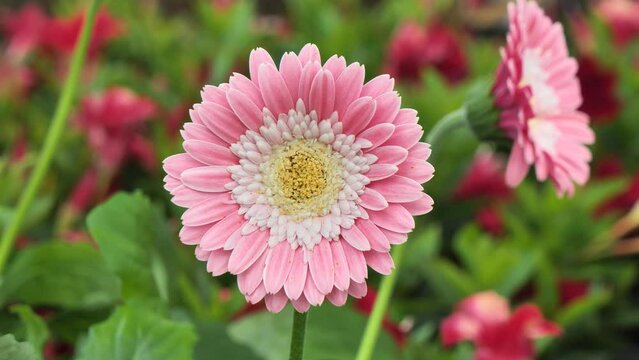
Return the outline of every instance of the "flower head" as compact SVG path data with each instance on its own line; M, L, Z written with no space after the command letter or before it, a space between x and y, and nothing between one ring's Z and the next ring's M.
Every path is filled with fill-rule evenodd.
M639 16L636 15L639 13L639 3L631 0L606 0L598 3L596 11L611 28L614 41L619 46L626 46L631 42L639 39Z
M577 110L582 102L579 83L576 77L578 63L569 56L561 25L550 20L536 2L522 0L509 4L509 32L506 46L502 51L502 59L493 89L496 106L502 109L499 126L513 142L506 172L506 180L509 186L515 186L523 180L531 166L535 167L537 178L540 182L550 178L559 194L574 194L574 183L583 184L588 180L591 154L586 145L594 142L594 134L589 126L589 119L587 115Z
M215 276L228 272L237 275L239 288L249 302L255 303L264 299L269 310L278 313L290 299L297 311L306 311L310 305L320 305L326 298L335 305L343 305L349 295L359 298L366 294L367 265L385 275L394 268L389 246L404 242L415 224L412 216L430 212L433 200L423 192L420 184L431 179L434 169L426 161L430 153L429 145L419 142L423 132L413 109L400 109L400 97L393 90L393 80L387 75L379 76L364 84L364 67L357 63L347 65L343 57L333 56L322 65L318 47L308 44L298 54L286 53L278 66L264 49L253 50L249 60L250 78L235 73L227 83L217 86L206 86L202 92L202 100L190 113L192 122L185 124L183 132L185 152L165 159L165 187L173 196L173 203L188 208L182 217L183 227L180 233L181 242L196 245L196 258L207 262L207 270Z
M150 99L138 95L126 88L118 87L113 87L100 94L90 95L83 99L78 113L75 119L77 126L86 134L88 142L100 160L102 165L112 168L118 168L127 157L137 158L147 169L155 166L155 157L152 145L141 134L143 123L155 115L157 111L155 103Z
M442 341L446 346L454 345L462 341L471 341L476 345L475 360L522 360L531 359L534 354L533 340L546 336L557 336L561 334L559 326L545 319L537 306L530 304L521 305L511 313L507 300L496 293L489 291L475 294L462 301L457 307L456 311L444 320L441 325Z

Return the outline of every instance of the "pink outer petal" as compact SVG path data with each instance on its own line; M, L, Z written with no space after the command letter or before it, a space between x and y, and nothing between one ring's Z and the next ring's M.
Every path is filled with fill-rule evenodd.
M388 240L391 245L397 245L405 243L407 241L408 235L407 233L400 233L384 229L385 228L380 228L380 229L384 234Z
M224 107L228 107L227 105L225 94L227 88L225 86L221 85L218 87L210 85L205 85L201 92L201 96L203 101L207 102L211 102L219 105Z
M516 187L525 177L528 171L529 167L528 163L524 160L523 148L515 143L512 148L510 156L507 164L506 173L506 182L508 186L512 187Z
M334 79L336 79L339 77L346 67L346 59L342 56L333 55L324 64L323 68L331 73Z
M365 73L364 67L357 63L352 63L336 78L335 85L336 90L335 109L340 117L341 118L354 101L359 98L363 85Z
M311 43L304 45L299 54L299 60L303 67L306 63L313 62L321 62L320 52L316 45Z
M231 153L228 147L224 147L208 142L197 140L188 140L183 143L184 149L196 160L208 165L232 165L236 164L240 161L235 155Z
M422 197L418 200L412 202L401 204L414 216L422 215L432 211L434 203L433 199L427 194L422 194Z
M371 245L366 237L356 226L353 226L349 229L341 229L341 235L345 241L349 244L354 248L360 251L367 251L371 249Z
M259 86L259 69L262 64L272 64L275 68L275 64L272 58L268 52L262 48L257 48L252 50L249 57L249 71L251 79L255 84Z
M370 151L379 146L383 144L392 136L395 129L394 125L387 123L379 124L368 128L359 134L358 138L362 138L366 139L372 143L374 145L367 150Z
M247 270L262 254L266 250L268 243L268 231L258 231L246 236L242 236L239 240L237 245L233 250L229 262L229 271L233 274L238 274Z
M371 80L364 85L362 89L361 96L370 96L374 98L388 92L392 91L394 84L394 80L389 77L391 76L384 74L376 77Z
M393 124L397 126L405 124L417 124L418 122L418 114L416 110L408 108L403 108L399 110L399 111L393 122Z
M268 310L273 313L277 313L281 312L287 303L288 299L284 293L284 291L281 291L275 294L269 294L265 296L265 304Z
M248 295L254 292L259 285L262 284L262 275L264 271L265 264L267 256L265 251L247 270L237 275L238 288L243 295Z
M408 151L404 148L400 146L382 146L368 152L378 157L376 164L389 164L398 165L404 162L408 155Z
M198 204L201 202L210 198L211 194L194 190L184 185L180 185L174 189L169 192L173 195L172 202L177 205L182 207L189 208Z
M404 207L399 204L389 204L388 208L382 211L369 211L369 218L379 227L392 231L400 233L408 233L416 226L412 216Z
M189 245L195 245L199 244L201 240L203 235L210 229L210 225L204 225L202 226L198 226L194 227L190 226L183 226L179 233L179 237L182 243Z
M294 300L291 300L291 304L292 304L295 310L301 313L305 313L310 308L310 304L309 303L303 295L298 298L299 299Z
M378 181L389 178L398 172L398 167L394 165L390 164L384 164L377 163L370 165L369 171L365 173L367 178L372 181Z
M228 144L212 133L207 127L202 124L195 123L191 123L193 122L184 124L184 128L181 132L182 137L186 140L200 140L222 146L228 146Z
M264 287L263 283L260 283L260 284L255 290L253 293L244 297L252 304L256 304L264 299L264 298L267 294Z
M239 73L234 73L231 77L229 81L230 89L236 90L240 92L246 96L260 109L264 107L264 102L260 91L257 85L249 79L243 75Z
M357 219L355 224L369 241L371 245L371 250L379 252L388 252L390 249L390 244L388 240L384 234L371 220L361 218Z
M289 298L294 300L299 298L302 294L304 289L307 276L308 269L308 265L304 261L304 252L302 248L297 248L295 252L292 265L284 287L286 294Z
M237 211L239 207L235 204L224 203L226 201L230 201L230 197L228 193L213 197L211 200L206 200L201 203L186 210L181 218L185 226L197 226L214 223L220 220L228 215L232 212Z
M200 116L205 126L213 133L229 144L237 142L239 138L247 129L237 117L233 111L217 104L205 102L205 103L195 105L195 109Z
M356 135L358 134L367 127L375 112L376 108L376 102L370 97L362 97L350 103L344 114L339 113L340 118L344 126L344 133ZM336 95L336 101L338 100L340 95Z
M347 290L350 282L350 273L347 259L340 241L332 241L330 242L333 261L335 282L335 287L340 290Z
M180 180L171 176L172 175L166 175L163 179L164 185L164 189L168 191L168 192L172 192L175 189L180 186L183 186Z
M263 278L264 283L267 293L272 294L280 292L286 281L292 268L295 251L287 241L282 241L268 251L268 257L266 261L266 268L264 269Z
M230 105L235 114L244 125L248 129L255 131L263 124L263 114L260 108L251 101L248 97L238 90L230 89L227 94L227 98Z
M386 179L373 182L367 186L377 191L389 202L394 203L403 203L415 201L421 198L422 190L422 186L414 180L402 176L396 175Z
M333 305L338 306L342 306L346 303L348 296L348 292L346 291L338 290L336 287L331 293L327 295L327 298Z
M202 237L200 245L204 250L217 250L223 247L227 239L247 221L242 216L236 213L232 213L211 227Z
M425 143L421 142L419 142L413 146L409 149L409 156L413 158L426 160L430 157L431 151L430 144Z
M383 275L389 275L394 267L394 263L391 256L388 252L382 252L370 251L364 253L364 255L368 265L374 270Z
M347 260L349 265L350 277L354 282L359 283L363 283L367 277L367 266L366 261L362 252L354 248L344 241L342 241L342 246ZM351 284L352 287L352 281Z
M211 253L210 251L204 250L198 245L199 246L196 246L194 251L196 259L200 261L206 261Z
M185 153L181 153L174 155L170 156L163 161L163 167L166 173L170 175L175 178L179 179L184 171L192 168L204 166L204 164L194 159L189 155Z
M396 145L406 147L404 148L409 148L416 144L420 139L424 133L420 125L414 124L406 124L397 126L393 134L384 145L388 146L392 145Z
M211 251L208 258L207 263L207 271L214 276L219 276L227 272L228 272L228 262L231 252L222 250Z
M319 119L328 119L334 109L335 95L335 85L333 77L330 71L326 70L320 70L316 75L311 85L311 88L309 94L309 103L307 111L316 110Z
M363 298L367 293L368 288L365 282L359 283L353 281L352 280L348 291L351 296L358 299Z
M334 265L329 240L324 239L320 241L320 243L315 245L311 251L309 262L309 267L310 273L315 284L320 293L324 295L329 294L334 285Z
M429 163L421 159L409 158L402 163L399 167L397 174L414 180L419 183L424 183L430 180L434 175L434 167Z
M305 104L309 104L309 97L311 86L316 75L320 71L321 67L320 62L310 62L303 66L302 73L299 82L298 96Z
M261 93L267 108L276 116L282 113L286 114L289 110L293 108L293 102L285 82L281 75L273 64L262 64L259 68L259 74L258 74Z
M299 86L302 70L302 65L297 56L293 53L287 53L282 56L279 69L281 74L284 79L290 94L293 102L296 102L299 97Z
M202 167L192 168L182 172L181 179L184 184L185 185L192 189L205 192L224 192L228 191L225 187L225 185L232 181L230 174L225 166L204 166Z
M304 296L312 306L317 306L322 304L325 296L318 290L313 280L310 271L307 273L307 277L304 288Z
M384 196L375 190L370 188L371 187L366 187L363 194L358 198L361 202L361 206L367 209L372 210L379 211L384 209L388 207L388 203L384 197Z
M401 100L399 96L396 92L389 92L376 97L375 99L377 106L375 114L371 120L370 125L372 126L383 123L392 123L395 118L400 110Z

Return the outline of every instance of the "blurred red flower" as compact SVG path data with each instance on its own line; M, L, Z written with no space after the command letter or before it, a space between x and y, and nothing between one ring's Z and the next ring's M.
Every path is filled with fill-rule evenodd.
M588 281L578 280L560 279L557 285L560 298L560 305L565 306L571 303L584 297L588 294L589 286Z
M85 14L83 10L70 17L66 18L55 18L50 21L47 27L44 40L47 47L56 53L63 55L67 55L71 54L79 37L84 22ZM89 57L95 57L108 41L122 34L124 28L122 23L111 15L106 9L100 9L97 15L89 47L88 53Z
M489 151L481 151L475 157L471 165L464 176L457 185L453 195L456 200L466 200L478 198L489 198L506 199L510 197L512 193L510 188L506 185L504 175L504 164L503 160L493 153Z
M495 236L499 236L503 235L505 231L502 216L498 208L494 206L482 208L475 214L475 220L480 227L486 232L490 234Z
M611 198L598 207L595 214L599 216L615 213L624 213L630 211L639 200L639 173L637 173L631 180L630 184L621 192Z
M611 155L609 155L597 161L596 165L593 172L594 177L598 179L606 179L615 178L622 175L624 171L623 163L620 159Z
M615 44L621 47L628 45L631 41L639 39L639 2L628 0L607 0L605 1L600 1L597 8L597 11L604 21L610 26Z
M74 187L69 198L68 203L71 209L77 213L82 213L90 207L96 200L98 185L98 174L94 169L90 168L85 171L85 172L81 178Z
M18 11L12 12L10 11L3 15L0 20L8 44L7 53L11 59L21 59L30 52L41 45L43 32L46 27L49 20L41 8L35 4L25 4Z
M479 360L524 360L533 358L535 352L533 340L546 336L559 336L562 332L558 325L545 319L538 307L532 304L521 305L511 313L507 299L491 291L475 294L463 300L457 307L456 311L442 322L441 327L442 341L444 345L449 346L464 341L472 341L476 348L474 359Z
M577 75L581 84L581 89L583 100L580 110L591 116L593 123L607 123L615 120L620 111L621 106L620 101L615 94L617 82L617 76L614 71L604 68L594 57L583 57L579 59L579 67Z
M118 168L126 158L134 158L148 169L155 167L156 163L153 145L142 134L143 124L157 113L157 107L151 99L138 95L128 89L120 87L113 87L100 94L89 95L83 99L78 113L75 119L77 126L86 134L88 142L103 165L112 168Z
M421 72L429 67L433 67L452 84L458 83L465 78L468 72L466 56L458 39L452 30L439 23L433 23L425 27L412 22L402 24L391 40L386 63L386 70L392 76L401 80L417 82L420 78Z

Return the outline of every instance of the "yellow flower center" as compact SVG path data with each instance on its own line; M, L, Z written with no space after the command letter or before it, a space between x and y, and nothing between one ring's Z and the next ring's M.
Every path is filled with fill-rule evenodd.
M262 167L263 181L273 204L277 207L281 215L289 215L294 219L302 219L312 216L325 215L333 203L337 200L337 196L344 184L342 177L341 155L333 151L329 146L313 140L296 140L274 148L270 158Z

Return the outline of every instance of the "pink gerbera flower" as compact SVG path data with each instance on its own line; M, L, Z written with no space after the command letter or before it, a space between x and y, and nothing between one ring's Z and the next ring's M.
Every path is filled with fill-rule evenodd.
M196 245L196 258L207 262L207 270L215 276L228 272L237 275L239 288L250 303L264 300L269 311L279 312L289 300L298 311L303 312L327 299L335 305L343 305L349 295L359 298L366 294L367 265L379 273L389 274L394 265L389 252L391 245L403 243L415 225L413 216L430 212L433 203L420 184L430 180L434 170L426 161L430 153L429 145L419 142L423 132L414 109L400 109L400 96L393 90L394 82L388 75L378 76L364 85L364 67L357 63L347 65L343 57L333 56L322 65L318 48L310 43L299 54L285 53L278 68L267 51L258 48L250 54L250 78L234 73L227 85L206 86L202 92L203 101L195 105L190 114L193 122L185 124L183 132L185 152L165 159L166 188L173 196L173 203L188 209L182 217L183 227L180 233L181 242Z
M538 307L532 304L527 304L520 306L511 313L507 299L491 291L474 294L460 302L455 312L444 320L441 325L442 343L447 346L453 345L463 341L472 341L476 347L474 360L523 360L532 359L535 353L533 340L547 336L560 336L561 328L556 324L545 319Z
M579 83L576 77L577 62L569 57L561 24L552 22L535 2L520 0L508 5L510 28L506 46L502 51L502 61L499 67L493 92L497 106L503 110L499 124L502 130L514 141L506 172L506 182L513 187L520 183L526 175L530 166L534 165L538 180L551 179L559 194L574 192L574 183L584 184L589 177L589 163L592 155L586 145L594 142L594 134L590 128L588 116L577 110L582 102Z

